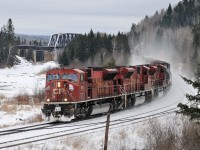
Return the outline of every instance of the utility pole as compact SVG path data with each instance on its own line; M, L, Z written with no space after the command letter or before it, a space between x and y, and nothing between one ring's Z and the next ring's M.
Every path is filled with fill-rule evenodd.
M110 121L110 114L108 111L107 116L106 126L105 137L104 150L107 150L108 138L109 127Z

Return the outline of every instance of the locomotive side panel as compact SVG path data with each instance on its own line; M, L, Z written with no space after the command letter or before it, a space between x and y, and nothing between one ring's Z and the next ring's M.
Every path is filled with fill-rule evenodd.
M121 71L120 72L122 76L122 87L125 93L134 93L135 91L135 84L133 80L132 82L132 78L134 75L134 69L129 67L123 67Z

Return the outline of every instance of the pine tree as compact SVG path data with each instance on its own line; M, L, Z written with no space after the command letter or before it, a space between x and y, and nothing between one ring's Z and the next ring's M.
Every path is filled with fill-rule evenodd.
M193 35L193 42L194 52L195 50L193 57L192 55L191 64L192 64L195 71L196 76L198 73L199 75L200 69L199 65L200 63L199 58L200 42L200 24L199 24L195 26L192 31Z
M193 35L193 45L195 49L200 47L200 24L199 24L195 26L192 31Z
M1 28L0 37L0 58L1 66L4 66L5 64L8 53L8 47L6 35L6 29L5 25Z
M182 2L177 3L179 4L174 8L174 20L176 27L183 26L185 23L184 8Z
M5 25L1 28L0 37L0 60L1 66L13 66L14 64L17 60L16 58L17 50L14 46L16 43L20 42L18 38L17 40L16 36L15 38L14 27L11 19L9 19L7 23L7 25Z
M7 25L7 35L6 33L7 37L8 51L7 61L6 59L6 65L11 66L13 66L16 60L16 57L15 57L17 53L17 49L13 47L15 43L15 38L14 27L12 23L12 21L13 20L9 19Z
M200 84L200 82L198 81L193 81L188 79L184 77L182 77L184 81L188 84L193 86L194 89L197 89L197 93L196 95L186 94L186 99L187 97L188 101L195 103L193 105L189 106L189 104L185 104L179 103L178 106L180 109L178 112L179 113L181 113L190 117L190 119L198 121L200 121L200 108L199 106L198 108L196 104L199 104L200 107Z
M88 39L87 44L88 42L88 49L91 57L95 57L94 56L96 52L94 40L95 40L95 36L91 28L89 35L88 33Z
M65 48L64 50L60 57L59 58L59 64L63 65L61 66L65 66L69 65L69 60L68 56L67 51Z
M163 26L168 27L170 27L172 22L172 8L170 3L168 7L168 8L163 18L163 22L162 20L163 24Z

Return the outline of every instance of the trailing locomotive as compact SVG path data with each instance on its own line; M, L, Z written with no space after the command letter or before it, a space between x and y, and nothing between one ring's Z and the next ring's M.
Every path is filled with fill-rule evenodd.
M170 64L163 62L154 62L151 64L140 65L134 66L122 66L110 69L101 67L91 67L84 69L56 69L48 71L46 75L46 81L45 92L46 96L44 102L42 110L44 117L48 120L52 120L69 121L76 118L85 118L91 115L108 112L108 111L112 112L129 107L139 105L143 103L148 102L162 95L167 92L171 85L171 81Z

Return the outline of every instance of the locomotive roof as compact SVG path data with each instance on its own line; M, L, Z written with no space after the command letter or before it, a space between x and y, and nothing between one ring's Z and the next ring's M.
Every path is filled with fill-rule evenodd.
M143 67L149 70L150 70L150 68L144 65Z
M60 68L56 68L58 69L53 69L48 71L47 73L63 73L72 72L83 73L85 72L79 69L70 69Z
M119 71L116 69L104 69L106 72L111 73L117 73Z
M79 69L72 69L75 71L79 73L85 73L85 72Z

